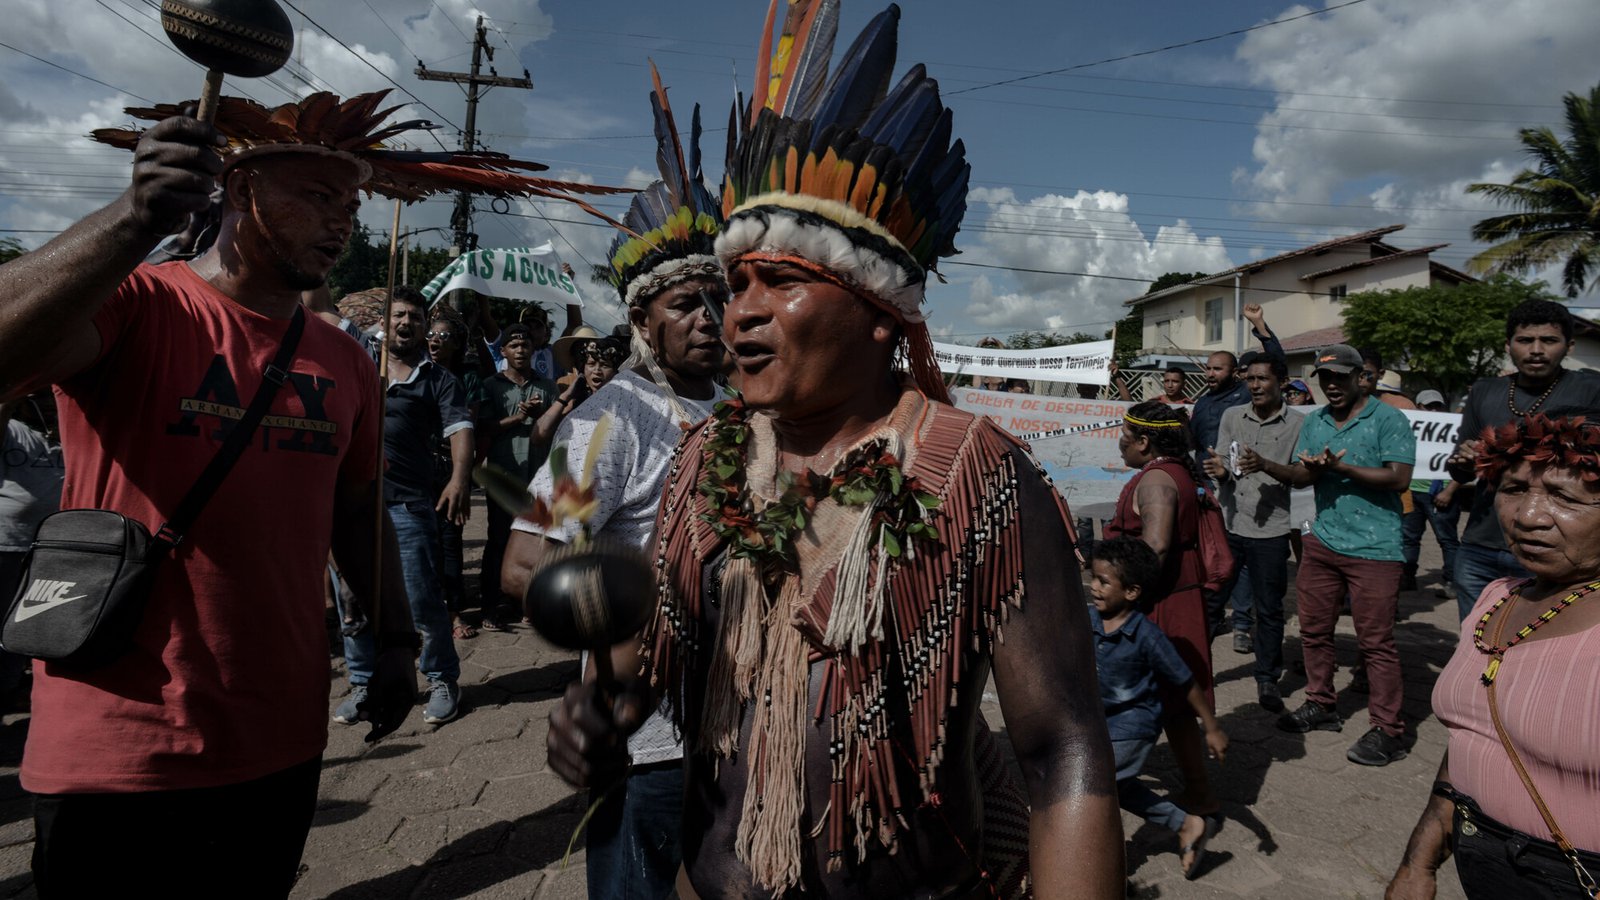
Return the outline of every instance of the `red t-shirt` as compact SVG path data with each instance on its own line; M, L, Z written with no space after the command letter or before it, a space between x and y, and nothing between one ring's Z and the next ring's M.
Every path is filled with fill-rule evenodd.
M37 793L120 792L207 787L247 781L310 760L325 749L329 671L322 576L329 552L336 482L364 483L376 476L380 421L378 376L370 358L345 333L315 316L308 316L287 384L280 388L255 436L172 557L161 562L133 651L108 666L87 673L36 665L32 719L21 771L22 786ZM220 446L219 424L243 415L289 323L246 310L178 262L136 269L94 318L103 346L95 364L57 387L66 468L61 507L112 509L144 523L153 533L172 512Z

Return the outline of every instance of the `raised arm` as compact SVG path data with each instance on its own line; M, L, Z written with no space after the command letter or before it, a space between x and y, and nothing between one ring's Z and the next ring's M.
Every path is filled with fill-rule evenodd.
M1067 549L1072 545L1058 506L1042 479L1031 477L1031 465L1022 461L1019 518L1024 528L1024 570L1028 594L1020 609L1013 610L994 651L994 675L1005 722L1025 778L1030 800L1030 860L1036 897L1121 898L1125 892L1121 824L1110 743L1099 698L1090 628L1077 570Z
M186 117L171 117L146 132L136 148L131 187L109 205L78 222L39 249L0 266L0 397L24 396L30 389L66 378L91 364L101 351L100 337L92 322L98 310L163 237L183 225L188 214L207 209L221 162L212 148L223 141L215 128Z
M1243 309L1243 315L1251 323L1253 336L1260 342L1265 353L1285 359L1285 352L1282 345L1265 320L1264 311L1260 304L1246 304Z

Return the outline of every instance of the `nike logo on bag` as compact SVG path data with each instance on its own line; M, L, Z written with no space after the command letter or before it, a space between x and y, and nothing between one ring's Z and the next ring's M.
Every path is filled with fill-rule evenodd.
M39 579L32 582L18 606L14 621L20 622L46 611L74 601L86 598L87 594L65 596L69 591L77 586L76 582Z

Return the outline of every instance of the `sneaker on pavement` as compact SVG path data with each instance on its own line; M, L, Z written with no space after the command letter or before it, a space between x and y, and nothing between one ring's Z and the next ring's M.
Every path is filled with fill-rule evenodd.
M1249 654L1253 653L1253 645L1250 632L1242 630L1235 630L1233 633L1233 651L1240 654Z
M459 715L460 690L456 683L441 681L432 681L429 688L429 697L423 711L423 722L430 724L438 724L450 721Z
M1277 721L1277 727L1282 730L1294 733L1305 733L1315 730L1342 731L1342 720L1335 708L1325 707L1313 700L1308 700L1296 711L1281 716Z
M1403 759L1409 754L1402 746L1400 739L1389 735L1377 727L1373 727L1352 746L1347 753L1347 759L1355 763L1368 766L1385 766L1392 762Z
M360 721L365 717L358 706L367 700L367 686L363 684L351 685L350 692L346 699L338 706L333 715L333 720L341 724L351 725Z
M1285 708L1279 685L1275 682L1261 681L1258 685L1258 704L1265 710L1272 713L1282 713Z
M1442 599L1457 599L1457 590L1454 584L1450 582L1446 582L1435 588L1434 593L1435 597Z

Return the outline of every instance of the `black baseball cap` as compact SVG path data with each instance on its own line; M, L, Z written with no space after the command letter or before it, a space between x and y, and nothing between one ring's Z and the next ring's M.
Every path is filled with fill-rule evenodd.
M1325 370L1338 374L1345 375L1363 368L1363 359L1357 350L1347 344L1336 344L1322 349L1317 353L1313 374Z

